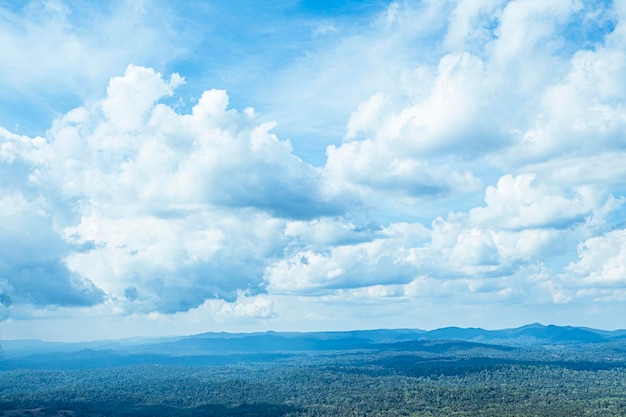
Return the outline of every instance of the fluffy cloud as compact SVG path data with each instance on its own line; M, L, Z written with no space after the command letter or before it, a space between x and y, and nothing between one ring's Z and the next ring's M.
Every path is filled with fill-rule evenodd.
M602 206L602 194L591 188L582 186L569 189L539 182L534 174L524 174L514 177L508 174L500 178L496 186L488 186L485 192L485 199L486 207L474 208L469 215L474 223L497 228L519 230L533 228L567 228L590 219L593 212Z
M45 214L43 204L39 201L29 201L19 194L5 194L0 200L0 293L3 299L0 304L25 303L37 306L56 305L80 306L97 304L103 300L103 293L93 283L68 269L62 259L71 252L72 248L62 238L55 229L52 219Z
M282 233L281 222L259 215L251 215L249 219L240 219L221 211L201 212L177 218L140 217L108 218L98 214L83 218L77 227L66 229L69 240L91 245L90 251L73 254L66 259L70 268L88 277L101 288L124 304L126 309L148 312L154 309L165 312L181 311L200 305L207 299L216 297L233 301L238 291L242 289L258 292L262 279L262 270L265 260L278 255L276 246L281 247L273 239Z
M166 80L153 70L130 65L124 75L111 80L105 98L74 110L56 120L46 139L18 137L3 130L2 157L8 162L18 190L49 190L47 198L63 201L59 207L41 207L40 223L50 232L50 238L39 235L32 250L20 249L24 258L48 245L46 257L52 262L48 269L50 285L74 285L85 293L94 292L90 302L100 301L103 291L110 301L120 303L130 310L175 312L197 306L212 296L235 301L237 292L246 289L253 293L261 291L264 263L280 254L286 219L318 217L342 212L347 206L327 190L318 170L293 155L291 146L271 133L272 123L259 123L253 109L246 109L243 113L228 109L228 97L224 91L212 90L205 92L189 114L179 114L157 100L172 93L183 81L176 73ZM35 295L27 282L43 281L45 271L34 265L32 274L23 271L19 287ZM43 304L56 301L33 295L33 302ZM4 233L8 240L26 225L18 222L14 233Z
M423 18L434 14L447 20L443 44L431 43L425 53L416 34L401 39L424 54L406 67L395 83L385 86L360 104L348 120L345 144L328 147L327 169L341 179L345 189L368 188L380 193L388 190L410 196L477 192L483 179L476 171L484 170L484 162L504 173L513 168L523 173L524 167L567 155L594 154L621 147L623 140L623 93L620 81L624 76L623 47L625 43L620 24L613 28L617 11L605 5L564 0L550 3L485 1L452 3L448 7L414 7L405 3L396 3L390 8L395 16L419 15ZM405 20L396 18L390 21L397 33L408 33Z
M280 260L266 269L265 276L269 292L280 294L321 294L340 289L369 287L381 284L401 284L411 281L417 273L416 266L410 261L408 249L414 242L425 239L425 229L418 225L394 224L380 231L379 236L370 241L336 246L324 251L316 251L311 249L299 250L289 257Z
M578 250L579 260L570 264L567 269L571 278L574 279L575 285L605 288L605 287L622 289L626 281L626 230L621 229L612 231L600 236L590 238L579 245Z
M446 281L451 277L463 286L536 296L543 290L548 301L561 302L568 300L563 282L546 278L560 270L563 257L567 257L580 241L605 231L622 202L618 157L623 139L621 124L623 89L617 84L623 77L623 37L620 23L613 28L617 11L609 5L589 4L566 0L552 3L487 1L455 4L450 8L414 8L402 2L390 6L388 25L403 25L398 17L418 13L435 13L449 16L442 50L432 51L439 61L426 57L410 71L413 84L403 84L405 90L381 90L362 102L349 118L344 144L327 148L326 174L344 191L368 196L365 200L388 201L385 196L429 198L473 193L481 188L481 180L498 183L485 189L485 205L439 218L432 223L430 242L419 247L404 246L416 271ZM521 279L519 270L549 266L537 281ZM327 274L318 273L316 282L329 282ZM562 35L582 27L576 38ZM613 194L604 187L612 183ZM324 258L332 264L334 256Z
M483 206L464 212L451 213L448 217L435 219L429 229L418 224L395 223L365 236L365 241L332 241L326 236L357 235L337 225L330 234L325 222L312 224L294 223L286 229L303 240L290 257L279 260L266 269L265 276L270 293L321 295L326 294L340 294L363 297L413 297L440 294L456 294L463 288L473 294L492 294L498 299L509 297L543 299L552 303L563 288L559 283L550 283L550 267L559 268L560 258L575 248L577 242L602 231L611 215L621 207L622 202L604 192L588 186L565 188L540 180L534 174L522 174L517 176L505 175L494 186L486 187ZM536 268L542 273L529 273Z
M485 194L485 206L475 208L469 211L451 214L447 220L438 217L433 223L431 243L426 248L413 251L417 263L430 266L433 275L460 274L464 276L506 276L515 272L520 265L549 262L550 258L560 255L579 239L597 232L598 225L604 224L607 215L620 207L620 203L610 196L584 187L569 190L555 187L537 181L534 175L526 174L515 177L508 175L501 178L495 187L487 187Z
M178 114L170 107L155 102L182 82L176 74L167 82L151 69L129 66L124 76L112 79L106 98L88 108L78 108L56 121L50 133L54 157L56 180L62 184L67 195L91 196L95 204L131 200L138 205L136 209L157 212L162 208L171 209L210 204L233 208L259 208L281 217L309 217L339 213L344 209L325 190L317 170L293 155L290 142L280 141L271 131L272 123L259 123L252 108L241 113L228 109L228 96L221 90L206 91L189 114Z
M617 27L614 32L606 36L603 43L598 45L592 50L580 50L575 53L568 64L568 70L561 81L548 88L542 96L535 124L524 134L519 144L511 151L516 152L524 151L527 159L540 161L559 155L585 155L612 150L622 149L624 145L623 133L626 122L624 115L626 108L626 92L621 81L626 75L626 57L624 50L626 39Z
M48 212L56 205L51 196L45 194L46 189L39 189L29 180L33 170L45 161L45 140L41 138L30 138L13 134L0 128L0 173L3 179L0 185L0 287L1 303L5 308L13 304L25 303L37 306L54 305L92 305L102 301L104 295L89 280L69 270L62 260L71 252L72 248L61 236L54 218Z
M577 242L603 229L609 215L620 208L621 202L602 192L585 187L565 189L539 180L535 175L525 174L517 176L505 175L496 184L485 189L484 206L450 214L447 219L437 218L430 228L399 223L383 228L363 242L343 242L329 250L311 248L297 251L289 258L280 260L266 269L267 290L273 294L297 294L315 298L325 305L340 302L384 305L385 300L397 300L402 303L429 302L438 299L453 299L457 302L472 304L527 303L563 303L571 301L567 284L554 273L559 270L560 259L574 248ZM305 233L303 224L291 227L309 242L320 241L319 233L328 229L310 224L317 233Z
M478 58L468 53L446 54L442 57L433 75L428 74L428 69L424 68L416 73L431 88L415 104L397 111L393 107L385 109L385 102L379 93L373 96L353 113L348 123L347 139L352 139L364 134L372 137L378 141L383 141L398 154L425 155L451 151L473 153L471 142L482 136L480 148L489 147L488 137L493 127L486 118L477 116L484 114L490 97L489 85L486 76L484 63Z
M439 164L431 165L427 161L406 157L389 152L390 148L375 141L366 140L344 144L339 147L329 146L327 150L327 162L325 168L325 174L334 188L343 192L363 198L372 192L419 198L443 196L455 193L465 193L479 189L481 184L480 180L469 171L459 172L447 164Z
M453 150L457 155L475 155L491 148L499 134L488 118L480 117L488 112L489 93L484 74L484 65L480 59L465 53L444 56L435 72L425 67L419 67L413 75L425 85L431 85L430 92L406 94L410 96L418 95L417 103L400 109L385 93L377 93L361 104L351 116L347 125L346 142L340 146L328 146L325 172L336 181L336 186L347 191L363 193L386 193L417 198L475 192L481 188L481 181L467 169L460 169L452 165L450 158L443 156Z

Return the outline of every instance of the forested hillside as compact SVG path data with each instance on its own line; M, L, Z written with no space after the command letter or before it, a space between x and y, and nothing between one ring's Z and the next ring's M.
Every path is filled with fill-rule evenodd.
M535 327L535 340L505 344L431 338L425 333L400 331L394 340L393 331L296 334L222 335L225 344L220 345L218 336L202 335L174 340L151 341L134 346L105 344L109 349L83 349L73 352L67 345L62 352L41 351L20 356L13 352L13 357L0 361L0 415L41 417L64 416L443 416L626 416L626 343L620 334L590 333L601 336L576 340L566 335L586 335L578 331L552 328L546 330L551 338L542 338ZM256 338L265 342L254 349L249 345L236 349L235 340L250 342ZM190 354L183 350L173 355L175 345L188 347ZM478 333L461 329L455 331L459 334ZM450 335L453 329L437 332ZM554 339L559 334L567 337Z

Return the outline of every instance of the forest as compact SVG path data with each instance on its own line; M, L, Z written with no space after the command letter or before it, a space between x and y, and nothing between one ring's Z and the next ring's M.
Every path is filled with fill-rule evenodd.
M494 343L421 337L414 340L397 340L415 338L406 332L392 341L390 335L295 335L259 334L260 339L276 341L252 352L216 351L215 336L197 338L191 345L199 347L198 339L206 341L213 351L188 355L183 350L176 354L155 354L158 345L167 353L175 346L190 346L191 338L146 345L105 350L83 349L73 352L41 352L23 356L7 353L0 363L0 409L5 416L55 417L106 416L517 416L626 416L626 341L623 336L581 341L550 338ZM318 341L316 349L306 350L303 340ZM228 346L249 336L229 336ZM289 341L301 349L288 350ZM320 349L331 339L328 349ZM286 343L278 347L276 340Z

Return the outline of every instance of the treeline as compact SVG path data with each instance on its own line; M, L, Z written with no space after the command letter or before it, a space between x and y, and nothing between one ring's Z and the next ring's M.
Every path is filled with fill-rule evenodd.
M347 363L308 365L301 363L275 363L222 366L141 366L70 371L14 370L0 372L0 409L4 411L40 409L38 416L306 416L601 416L626 416L626 370L617 364L599 369L585 369L584 362L578 366L548 365L525 363L492 363L486 361L475 367L467 366L461 361L411 361L399 355L393 363L356 362L353 358Z

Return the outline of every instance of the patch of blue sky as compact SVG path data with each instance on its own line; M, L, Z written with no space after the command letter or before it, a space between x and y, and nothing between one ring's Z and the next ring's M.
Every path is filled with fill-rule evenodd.
M612 2L608 0L594 0L583 2L583 6L578 12L574 13L568 21L564 24L560 35L564 41L561 52L567 55L570 55L580 50L595 50L599 45L603 45L607 36L613 32L617 23L617 18L612 11Z
M116 46L121 50L127 49L126 60L120 58L113 70L120 74L128 63L152 67L168 76L174 71L186 78L186 85L179 87L176 96L162 100L184 113L190 111L203 91L214 88L227 90L232 108L241 109L254 106L261 114L275 118L288 106L297 106L297 102L288 103L289 97L275 90L291 67L303 57L328 47L335 30L345 36L345 30L355 30L358 22L365 24L388 5L387 1L358 2L354 1L330 2L297 1L289 2L249 2L241 0L230 2L193 1L174 4L168 1L157 1L138 4L124 1L97 3L80 0L62 2L8 2L0 15L0 22L16 36L37 26L55 28L60 42L81 43L86 48L108 48ZM88 62L83 62L84 68L74 68L49 80L21 82L19 78L6 87L0 103L0 125L28 135L43 135L53 119L88 100L102 96L108 79L97 75ZM325 146L330 141L339 143L348 113L337 119L333 133L321 143L310 137L320 130L307 134L300 118L291 124L288 116L276 132L294 139L296 151L300 151L318 164L323 163ZM160 52L145 53L133 49L133 36L146 36L144 32L159 32L146 38L157 43L141 44L141 49ZM125 31L128 37L120 45L106 45L115 30ZM129 9L127 21L116 22L125 9ZM90 52L83 51L83 61L94 60ZM59 52L58 60L65 59Z
M227 90L232 107L241 110L246 107L253 107L265 117L279 121L275 131L282 138L290 138L297 154L318 166L323 164L325 148L330 143L340 143L349 112L342 113L332 121L325 117L323 131L315 126L313 117L305 127L302 118L292 109L300 107L302 98L292 92L295 83L301 92L316 87L312 85L306 85L307 79L300 76L301 67L333 47L340 37L363 30L374 15L383 11L389 2L385 1L359 2L354 1L332 2L287 2L262 4L237 1L225 3L188 2L179 13L179 17L188 24L202 40L185 56L168 67L172 70L178 72L186 78L187 84L178 89L187 108L192 107L200 92L211 87ZM287 86L282 85L287 80Z

